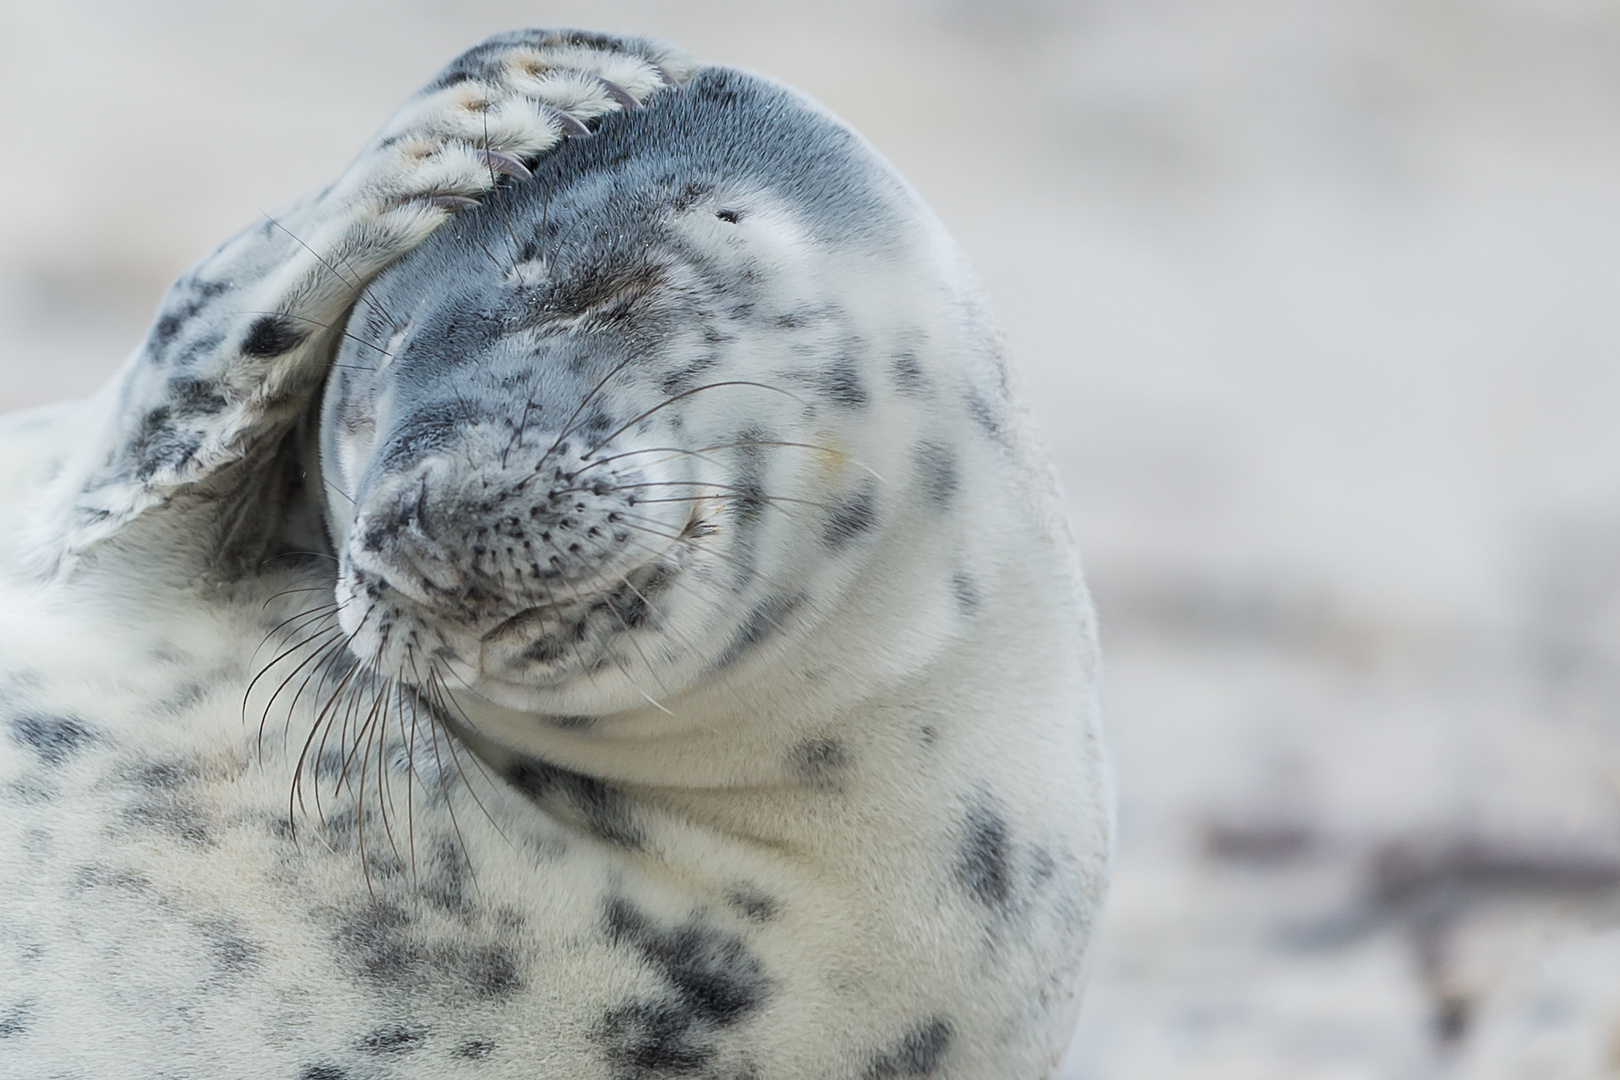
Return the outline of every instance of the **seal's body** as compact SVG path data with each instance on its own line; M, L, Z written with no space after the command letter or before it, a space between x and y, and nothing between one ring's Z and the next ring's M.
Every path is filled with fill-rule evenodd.
M8 419L0 521L14 574L0 599L0 1073L96 1077L1037 1077L1049 1074L1073 1024L1083 956L1105 882L1110 820L1096 716L1094 630L1047 467L1029 440L974 285L926 208L854 134L801 97L751 75L692 66L652 42L531 32L496 38L458 60L402 113L336 186L224 246L178 283L145 346L97 401Z

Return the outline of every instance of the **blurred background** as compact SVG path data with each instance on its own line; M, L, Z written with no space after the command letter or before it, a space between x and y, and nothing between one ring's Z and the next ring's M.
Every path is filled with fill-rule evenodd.
M827 0L814 3L284 0L252 5L206 0L0 2L0 408L88 394L135 344L168 280L230 232L334 175L389 112L450 56L487 33L519 25L562 24L661 33L710 60L773 73L821 99L865 133L930 200L981 272L1059 466L1102 616L1122 810L1117 876L1079 1032L1062 1076L1070 1080L1600 1077L1620 1075L1620 57L1620 5L1607 0Z

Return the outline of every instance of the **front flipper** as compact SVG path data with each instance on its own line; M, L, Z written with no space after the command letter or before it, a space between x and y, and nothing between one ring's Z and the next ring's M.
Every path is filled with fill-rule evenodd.
M46 575L64 572L90 550L120 534L138 517L173 505L231 515L229 493L275 484L271 464L322 384L349 311L376 275L421 242L454 213L477 204L503 176L526 177L526 165L565 137L583 135L594 116L636 105L691 71L683 56L656 42L574 32L520 31L492 38L459 57L403 107L332 186L242 232L186 272L170 290L145 341L88 410L74 450L35 504L25 542L28 561ZM178 535L217 538L221 526L185 524Z

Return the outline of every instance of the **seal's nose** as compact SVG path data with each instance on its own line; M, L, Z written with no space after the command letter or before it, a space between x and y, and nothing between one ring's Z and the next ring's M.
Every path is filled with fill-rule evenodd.
M674 481L652 481L638 471L633 479L594 462L535 462L535 453L512 453L503 464L498 446L461 443L401 474L379 476L359 494L346 551L355 567L434 615L485 634L537 609L551 611L589 606L621 584L624 576L677 538L685 522L687 502L661 493L688 490ZM651 514L637 508L637 495L653 491Z
M439 609L467 601L466 586L458 546L442 543L434 524L443 513L432 508L432 469L425 469L411 482L361 508L355 522L353 555L372 572L381 575L389 586L424 606Z

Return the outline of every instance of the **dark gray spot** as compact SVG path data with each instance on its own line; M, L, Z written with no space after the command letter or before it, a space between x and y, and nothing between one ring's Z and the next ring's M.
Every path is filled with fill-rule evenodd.
M680 368L670 372L659 380L659 389L666 394L672 396L691 389L696 385L698 377L717 366L721 363L719 355L709 354L698 358Z
M1003 446L1010 446L1010 441L1002 421L993 407L975 388L966 394L965 403L970 417L990 439Z
M474 1037L465 1040L457 1046L451 1056L471 1060L483 1060L489 1057L495 1046L493 1039Z
M855 359L846 356L817 374L813 382L819 393L835 405L846 408L860 408L867 404L868 395L860 380Z
M891 361L891 367L897 391L907 396L915 396L927 388L927 381L921 364L915 353L907 350L895 353Z
M809 307L776 315L771 321L776 329L793 330L814 326L826 321L829 317L829 312L825 309Z
M1033 849L1029 874L1031 886L1038 889L1054 878L1057 870L1057 863L1050 851L1042 846L1038 846Z
M823 540L828 549L837 550L843 548L855 539L873 528L877 519L875 496L870 483L832 508L823 530Z
M198 929L208 942L210 956L221 973L228 975L241 974L258 966L261 950L260 946L248 939L236 924L227 919L219 918L198 923Z
M16 1039L27 1035L33 1024L35 1007L33 1003L25 1001L12 1006L0 1015L0 1040Z
M456 969L463 983L485 998L503 998L522 988L522 982L516 962L510 953L499 947L447 947L438 951L441 955L447 955L458 965Z
M7 801L25 805L44 805L54 800L59 793L59 787L45 782L39 776L25 775L13 780L0 789Z
M808 786L825 791L838 790L850 761L846 750L842 743L833 738L813 738L802 742L795 746L790 754L789 765L792 775Z
M368 1033L360 1041L360 1049L368 1053L379 1055L396 1055L410 1053L421 1048L427 1037L427 1029L400 1024L394 1024L380 1027Z
M981 597L978 585L972 576L965 571L959 570L952 574L951 583L952 594L962 614L968 616L976 615L981 603Z
M149 355L155 355L163 351L178 336L180 332L206 305L206 301L232 288L229 282L205 282L192 278L182 278L171 289L167 297L164 312L155 323L146 340L146 348ZM175 299L184 296L183 301Z
M465 852L461 844L453 837L442 837L434 847L432 859L432 877L422 885L422 893L435 905L448 912L461 915L470 914L472 906L467 887L467 864Z
M629 801L619 790L596 778L567 770L540 759L526 759L515 764L509 774L511 782L538 802L563 809L582 822L593 836L630 849L641 849L646 837L634 822Z
M613 1080L652 1080L656 1077L696 1073L713 1059L713 1044L702 1036L708 1033L695 1024L691 1016L675 1005L652 1002L635 1002L608 1011L591 1035L603 1048L605 1057L614 1067Z
M952 1041L953 1029L951 1022L944 1018L934 1018L907 1033L895 1049L875 1054L866 1072L866 1080L897 1080L910 1077L926 1077L938 1068Z
M356 963L361 974L370 981L397 986L407 986L416 981L417 970L425 961L425 950L408 937L409 917L404 910L391 905L377 904L363 907L349 916L337 932L336 941Z
M196 775L196 768L180 763L150 763L141 766L134 774L133 781L137 786L151 790L172 792L180 788Z
M595 724L595 717L578 715L561 715L548 717L548 722L552 727L562 730L587 730Z
M102 866L88 865L80 868L74 875L75 888L85 890L96 888L112 888L129 894L138 895L148 892L151 887L150 879L141 874L126 870L117 870Z
M27 714L14 717L9 721L13 740L33 749L47 765L60 765L79 752L93 737L86 726L74 718L57 716Z
M1203 837L1205 853L1215 860L1262 865L1282 865L1309 855L1320 839L1315 830L1305 822L1287 820L1250 822L1216 820L1207 824Z
M126 822L137 827L159 830L187 843L204 846L213 844L209 821L195 800L177 791L180 774L168 771L173 767L160 765L143 771L136 779L142 793L124 809L122 816ZM157 777L154 783L141 782L147 777Z
M960 486L960 477L955 454L949 446L934 442L923 442L914 447L913 462L918 483L926 498L937 508L944 509L948 507Z
M263 358L278 356L292 350L304 340L305 334L292 320L280 315L263 315L252 323L244 339L241 350L245 355Z
M133 460L135 473L139 480L147 480L164 468L176 470L191 460L203 441L199 432L177 426L174 422L170 405L162 405L151 410L143 416L129 443L128 453Z
M353 910L344 918L333 938L359 978L382 988L466 995L476 999L506 999L524 985L516 961L505 948L460 942L427 944L412 937L410 918L404 909L385 903L373 903Z
M765 923L776 918L780 910L778 901L751 887L741 887L730 892L727 896L727 902L742 913L750 922Z
M759 963L737 937L723 933L696 920L666 930L621 898L609 903L605 920L606 936L616 945L632 948L667 979L672 990L668 997L630 1002L609 1010L593 1034L618 1077L628 1080L698 1072L711 1062L715 1054L714 1036L719 1029L735 1024L763 1006L770 986Z
M717 666L724 667L733 663L768 637L783 630L786 622L805 599L803 593L790 597L772 596L756 606L722 655Z
M350 1080L350 1075L346 1070L339 1066L331 1064L313 1064L305 1067L299 1074L299 1080Z
M557 636L540 637L524 649L521 655L524 659L541 664L554 664L568 654L568 643Z
M169 379L168 395L178 416L212 415L224 410L229 404L228 399L220 392L221 388L217 382L183 375Z
M956 869L957 879L979 902L993 909L1005 909L1011 900L1012 877L1009 832L1006 821L987 798L971 806L963 822Z

